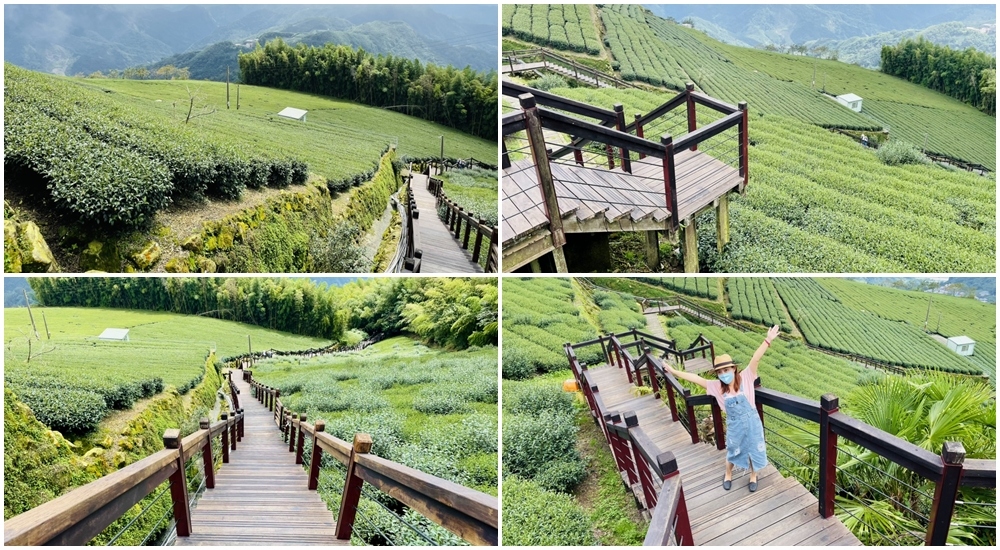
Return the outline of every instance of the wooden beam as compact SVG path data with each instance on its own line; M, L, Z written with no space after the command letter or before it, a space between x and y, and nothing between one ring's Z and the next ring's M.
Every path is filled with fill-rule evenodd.
M729 232L729 219L728 194L724 194L718 198L716 209L717 239L717 250L721 254L725 245L730 241Z
M515 243L508 243L503 248L503 266L504 272L511 272L527 264L531 261L553 250L551 235L545 230L538 230L528 238Z
M658 235L658 231L645 231L645 253L647 266L654 272L659 271L660 257L659 252Z
M684 242L684 269L685 273L698 273L699 269L697 245L698 244L697 237L696 220L693 216L687 219L683 228Z
M743 117L742 112L736 112L713 122L699 129L689 133L675 141L675 149L680 150L689 149L704 141L740 124Z
M552 236L552 243L555 248L560 248L565 245L566 240L562 227L562 219L559 206L546 147L540 109L536 106L534 97L530 94L522 94L519 98L522 109L525 114L525 119L527 131L538 182L539 182Z
M512 97L519 97L524 94L530 94L535 97L538 104L571 113L600 120L604 124L614 124L616 117L615 112L566 98L527 86L507 81L502 81L502 94Z

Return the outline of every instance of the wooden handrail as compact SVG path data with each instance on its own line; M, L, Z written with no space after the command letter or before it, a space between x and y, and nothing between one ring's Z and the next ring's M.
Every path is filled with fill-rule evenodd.
M178 430L167 430L164 436L165 442L169 439L179 443L176 448L166 448L134 463L27 511L4 522L4 544L12 546L57 545L84 545L123 515L136 504L157 489L161 484L170 479L175 513L179 509L190 515L190 503L186 497L186 489L180 492L178 484L187 486L182 464L200 454L206 457L207 466L211 469L211 454L203 452L214 438L228 426L235 426L243 420L243 415L238 413L226 421L217 422L210 428L202 428L182 439L171 434ZM178 526L182 524L182 518L178 518ZM179 528L178 535L185 536ZM205 483L210 489L213 483ZM176 495L185 495L182 500Z
M476 237L472 240L473 262L479 264L482 245L485 238L488 244L487 255L484 271L491 273L497 272L499 263L498 229L490 225L482 218L476 218L472 212L465 212L463 208L449 198L444 191L444 182L438 178L428 177L427 188L435 198L436 207L446 207L444 222L457 239L462 243L462 248L466 250L470 249L470 239L474 229ZM463 240L462 235L463 221L465 227Z
M507 96L516 98L526 93L532 94L535 98L537 104L559 110L599 120L604 125L613 125L616 121L616 115L614 111L598 107L578 101L573 100L527 86L504 80L501 87L502 94Z
M310 462L308 488L313 491L317 488L319 470L322 454L326 453L349 468L340 510L354 512L360 498L360 482L367 482L377 489L422 514L432 521L473 544L498 545L499 503L497 498L369 453L370 443L363 452L358 452L357 437L354 445L325 432L325 424L321 419L313 423L306 422L304 415L298 415L284 406L280 399L280 390L268 387L253 379L252 373L244 374L260 401L273 403L275 426L288 438L290 452L296 454L296 464L304 463L303 450L305 437L312 437L313 452ZM337 538L349 540L353 527L352 522L338 517Z

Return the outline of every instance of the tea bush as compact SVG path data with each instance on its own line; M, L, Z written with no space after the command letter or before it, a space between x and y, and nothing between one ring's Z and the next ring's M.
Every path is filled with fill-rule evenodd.
M504 514L503 545L516 546L595 546L597 542L590 530L590 525L587 515L571 496L547 491L537 483L508 475L504 480L502 507Z

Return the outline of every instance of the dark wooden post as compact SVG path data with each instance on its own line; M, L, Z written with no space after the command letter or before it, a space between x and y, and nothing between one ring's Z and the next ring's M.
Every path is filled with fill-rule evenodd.
M675 230L679 227L679 214L677 206L676 187L676 180L674 156L674 149L672 137L664 134L661 138L661 144L664 148L663 171L665 195L665 204L670 211L672 228Z
M831 430L830 415L839 411L839 400L834 394L825 394L821 396L819 424L820 428L819 457L819 510L821 517L826 518L833 516L835 512L834 508L836 492L835 485L836 480L837 448L838 435Z
M228 426L224 426L221 433L222 449L222 458L224 464L229 463L229 441L228 432L229 434ZM224 422L228 422L228 413L221 413L221 420Z
M318 442L318 435L325 430L325 423L321 420L317 420L314 425L314 434L312 451L310 465L310 470L307 488L309 490L316 490L318 486L318 481L322 456L322 450Z
M476 235L474 243L473 252L473 263L477 263L479 262L481 247L483 239L483 229L485 226L485 220L479 217L478 222L479 227L477 228Z
M676 403L674 386L668 380L666 384L668 400L671 416L672 421L676 422L680 420L679 419Z
M354 436L353 446L347 469L347 474L342 494L342 498L336 526L336 538L340 540L350 540L363 485L363 481L357 474L357 468L356 459L358 454L366 454L370 452L373 443L370 434L359 433Z
M959 492L960 484L966 452L962 442L944 442L941 456L943 471L936 483L929 524L925 540L926 545L942 546L946 544L949 529Z
M711 403L713 426L715 433L716 445L717 449L722 450L726 448L724 433L724 427L722 419L721 409L714 397Z
M238 417L238 433L237 431L238 438L241 442L244 435L244 417L245 419L244 409L240 408L237 412L239 416Z
M291 413L287 421L289 428L288 427L289 433L288 440L289 444L288 451L293 453L295 450L295 445L297 441L296 434L296 428L297 414Z
M693 535L688 512L686 505L686 500L683 491L683 486L679 491L678 502L675 517L675 526L674 528L675 540L680 546L693 546ZM671 460L666 465L663 470L663 479L666 480L680 475L676 462L671 453L669 453Z
M473 222L476 218L474 212L468 212L468 219L466 222L465 231L463 241L463 249L468 249L470 240L471 233Z
M215 487L214 468L214 460L212 448L212 438L210 433L202 450L203 466L205 478L206 488L211 489ZM206 417L199 418L199 429L204 430L210 430L210 420Z
M685 91L687 111L688 133L694 132L697 128L696 113L696 105L692 93L694 90L694 84L690 82L686 83ZM690 147L691 151L697 151L697 144L695 144Z
M277 402L280 396L280 390L276 389L272 389L272 410L274 410L277 406Z
M614 111L616 114L616 129L620 132L626 132L626 127L624 110L623 105L619 103L614 105ZM619 147L621 158L620 160L622 168L625 172L632 173L630 157L629 151L623 146Z
M297 439L296 446L296 464L299 465L303 464L303 460L304 440L305 433L302 428L301 424L307 420L307 414L301 414L299 419L300 423Z
M577 148L574 148L574 160L578 165L583 166L584 162L581 149Z
M507 169L511 167L511 163L508 151L506 147L505 140L501 140L502 146L502 169Z
M636 136L640 138L644 138L644 129L642 123L642 115L639 113L635 113L634 117L636 128ZM640 152L638 156L640 160L644 159L646 155Z
M542 192L542 198L545 205L554 247L553 254L558 272L568 272L562 247L567 243L562 223L562 217L559 207L548 157L542 125L534 97L530 94L521 94L519 98L521 107L525 115L526 132L528 136L534 163Z
M230 432L230 446L231 450L236 450L237 438L237 424L234 411L229 420L231 424L227 427Z
M187 486L185 462L183 458L183 446L179 429L169 429L164 432L163 439L164 447L168 449L177 449L176 470L169 478L170 484L170 490L176 527L176 533L178 537L185 537L190 536L192 529Z
M634 485L639 482L638 475L637 466L630 451L631 443L629 428L633 428L638 426L637 414L633 411L627 411L622 415L622 419L625 425L625 436L619 436L619 443L620 449L623 455L624 461L627 466L626 470L630 485Z
M748 106L747 102L741 102L737 105L742 114L742 118L739 127L740 154L739 157L739 172L743 179L744 188L748 183L749 176L748 163Z
M755 400L755 406L759 416L762 426L764 425L764 415L763 404ZM754 381L754 386L755 394L756 396L756 390L760 388L762 383L759 375ZM714 348L712 351L712 360L714 364Z
M692 439L692 443L700 443L700 438L698 433L697 424L694 408L692 404L690 404L690 399L691 395L690 390L685 389L683 393L684 395L687 416L690 429L690 434Z
M643 349L647 371L649 376L650 384L653 390L653 394L656 399L660 399L660 388L658 379L657 379L653 361L653 355L650 348L645 345L645 341L643 341Z

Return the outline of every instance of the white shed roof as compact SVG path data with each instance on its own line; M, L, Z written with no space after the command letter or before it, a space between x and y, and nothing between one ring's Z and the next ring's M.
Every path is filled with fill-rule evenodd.
M966 336L956 336L954 337L948 338L949 341L957 345L961 345L974 344L975 342L974 340Z
M302 119L306 115L307 111L305 110L289 107L287 107L277 114L283 117L297 119Z
M845 101L852 102L862 100L862 98L852 93L840 95L836 97Z
M124 340L128 338L129 329L107 328L102 333L99 338L103 340Z

